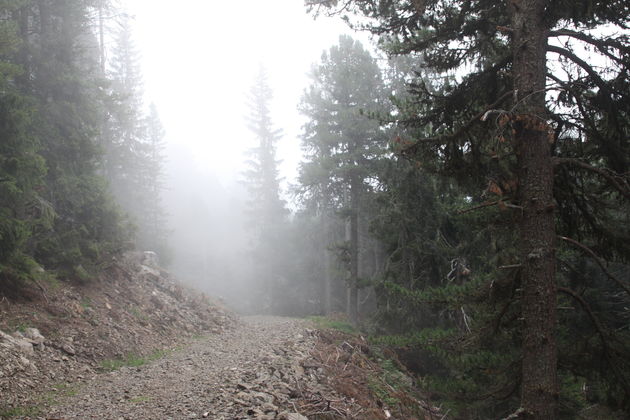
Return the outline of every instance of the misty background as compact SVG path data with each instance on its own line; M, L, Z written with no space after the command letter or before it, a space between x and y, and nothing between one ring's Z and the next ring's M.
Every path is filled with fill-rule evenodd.
M368 33L354 33L341 19L322 16L317 19L306 13L302 2L290 0L263 2L252 0L241 2L203 2L188 0L174 9L170 3L145 0L134 0L121 5L130 17L130 24L140 60L145 100L156 104L165 133L164 166L165 183L161 198L169 230L169 268L183 281L220 298L236 309L246 310L258 290L249 283L256 281L251 272L250 239L244 226L247 192L243 184L247 149L255 146L257 140L247 126L247 97L260 66L265 67L273 94L269 107L274 125L283 131L277 143L277 154L282 196L290 209L296 209L295 198L290 190L297 177L298 165L301 158L300 137L306 118L297 111L300 99L309 83L308 73L327 48L336 43L340 34L351 34L369 44ZM117 30L115 21L107 24L111 35Z

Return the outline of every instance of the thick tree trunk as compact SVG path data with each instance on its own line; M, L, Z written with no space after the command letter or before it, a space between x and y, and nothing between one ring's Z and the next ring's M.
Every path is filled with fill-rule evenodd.
M523 354L521 402L527 419L553 420L557 417L558 390L557 371L557 352L555 335L556 321L555 246L555 225L553 195L553 171L545 110L546 48L548 28L544 26L544 0L512 0L511 7L513 38L513 68L517 103L513 122L518 159L520 202L523 208L520 230L523 290L522 311L524 323L522 350Z

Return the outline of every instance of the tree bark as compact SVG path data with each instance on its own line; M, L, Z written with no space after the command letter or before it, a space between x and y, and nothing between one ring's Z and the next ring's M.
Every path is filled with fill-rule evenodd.
M544 0L511 0L510 5L513 34L513 72L515 92L517 102L512 122L515 130L515 143L518 160L520 204L523 208L520 224L520 245L523 287L522 314L524 322L522 350L523 354L521 402L525 418L552 420L557 418L558 391L557 368L557 351L555 335L556 318L555 249L555 223L553 195L553 162L551 156L548 127L545 109L546 51L548 29L544 23Z

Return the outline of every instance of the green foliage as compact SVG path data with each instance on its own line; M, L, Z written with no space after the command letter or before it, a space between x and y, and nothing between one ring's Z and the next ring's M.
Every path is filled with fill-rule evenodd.
M114 371L124 367L139 367L164 357L170 353L166 350L157 350L147 356L143 356L131 353L127 354L124 358L118 359L103 360L101 363L101 368L106 371Z

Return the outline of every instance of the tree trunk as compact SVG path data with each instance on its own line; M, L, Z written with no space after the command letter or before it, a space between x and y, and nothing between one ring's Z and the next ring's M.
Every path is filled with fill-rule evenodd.
M352 323L356 325L358 321L358 278L359 256L358 222L359 200L359 191L360 181L355 174L351 179L351 184L350 199L351 203L350 224L350 269L349 296L348 315Z
M328 213L327 207L322 213L323 241L323 255L322 255L324 263L323 265L324 269L323 277L322 300L322 311L324 315L329 315L331 312L332 279L331 270L331 261L332 257L329 248L331 242L330 219Z
M523 208L520 229L523 291L522 314L524 319L521 403L525 411L525 418L552 420L557 418L558 389L557 372L557 352L555 335L556 321L555 246L555 223L553 195L553 166L550 153L549 132L545 110L546 52L547 30L544 23L544 0L511 0L511 11L513 35L513 73L516 95L518 100L512 122L515 130L515 141L518 160L520 204Z

